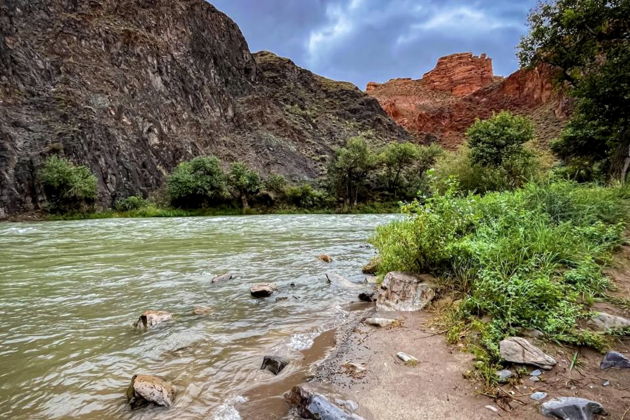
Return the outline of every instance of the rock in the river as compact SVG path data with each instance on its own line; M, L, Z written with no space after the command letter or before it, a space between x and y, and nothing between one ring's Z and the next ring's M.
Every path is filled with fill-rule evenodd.
M291 391L285 395L285 399L296 408L298 413L301 417L309 419L330 420L361 420L363 419L355 414L350 414L331 402L323 395L315 392L305 385L293 386Z
M397 355L398 358L403 361L405 365L410 366L416 366L418 362L418 359L406 353L402 352L398 352Z
M173 404L175 392L174 388L171 384L156 376L150 375L133 375L131 383L127 391L127 399L132 408L138 408L151 403L161 406L169 407Z
M546 402L541 405L541 410L542 414L548 417L553 417L565 420L592 420L595 414L605 414L605 411L602 405L596 402L581 398L571 397L560 397Z
M418 275L401 272L390 272L385 277L381 284L376 304L377 310L394 311L417 311L423 309L435 296L435 287L433 283L435 279L429 275Z
M261 369L266 369L275 375L279 373L288 365L289 361L288 359L280 356L265 356L261 365Z
M358 295L358 297L360 301L369 302L374 302L375 300L375 296L374 298L375 292L371 291L373 292L363 292Z
M204 306L197 306L193 308L192 313L194 315L206 315L212 312L212 308Z
M377 271L380 263L380 259L377 257L373 257L367 264L363 266L362 271L365 274L376 274Z
M589 322L590 325L601 331L606 331L612 329L618 329L628 327L630 327L630 320L622 317L613 315L603 312L598 312Z
M257 283L250 288L250 292L252 296L257 298L266 297L270 296L273 292L277 290L277 286L273 283Z
M331 263L333 260L331 256L324 254L320 255L318 257L319 261L320 260L327 263Z
M504 360L515 363L533 365L548 370L552 368L556 363L555 359L548 355L525 339L520 337L511 337L500 341L500 355Z
M325 275L329 284L338 287L349 288L353 288L364 287L362 284L353 282L350 280L338 274L334 273L326 273Z
M365 323L369 325L380 327L384 327L393 326L399 322L398 320L394 319L373 317L365 319Z
M226 281L236 277L231 273L229 272L223 274L215 276L211 281L211 283L216 283Z
M134 324L134 328L144 328L146 329L151 328L161 323L172 320L173 317L171 313L164 311L147 310L141 314L138 320Z
M630 368L630 360L624 355L618 352L613 351L609 351L604 357L600 364L600 369L617 368Z

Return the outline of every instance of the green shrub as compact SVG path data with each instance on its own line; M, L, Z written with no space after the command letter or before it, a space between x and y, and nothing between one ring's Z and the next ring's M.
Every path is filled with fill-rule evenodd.
M42 168L39 172L39 177L43 185L46 196L49 204L50 210L55 212L74 211L84 211L92 207L97 195L97 179L87 166L79 165L75 165L68 160L57 156L52 156L46 159Z
M167 191L172 205L188 208L200 208L219 203L224 200L226 192L226 178L221 168L219 160L213 156L198 157L186 162L181 162L167 179Z
M403 207L406 218L379 228L372 242L379 250L381 274L393 270L434 273L467 295L460 308L459 318L491 316L492 321L484 327L482 345L486 349L490 361L498 360L497 342L508 335L516 334L520 328L537 328L554 340L572 343L585 343L601 348L601 337L586 334L578 328L578 319L587 315L583 300L604 294L608 284L602 273L602 264L608 259L613 248L619 244L628 212L622 189L582 185L569 182L543 183L530 183L518 190L480 196L475 194L457 195L458 186L451 180L444 194L437 193L423 202L417 201Z
M243 209L248 209L250 200L260 191L262 185L262 181L258 173L252 170L243 163L237 162L231 165L229 173L227 177L227 184L229 189L233 196L239 200Z
M325 192L314 188L308 184L300 184L302 185L292 186L288 188L286 193L287 197L287 202L290 204L300 208L311 209L322 208L326 206L328 198Z
M270 174L264 181L263 185L265 190L272 193L279 195L285 195L288 184L288 180L283 176L278 174Z
M364 137L358 136L348 139L346 146L336 150L335 156L328 169L328 181L336 196L343 200L345 206L356 206L358 202L362 199L369 182L369 175L376 167L378 162L376 154L372 151Z
M470 150L470 159L473 164L494 167L504 166L506 161L524 153L523 144L533 139L533 125L527 118L513 115L507 111L503 111L486 120L476 120L469 128L466 133Z
M383 149L379 155L379 164L383 166L382 183L386 192L392 195L394 199L398 199L399 195L403 198L412 198L416 196L422 185L423 177L424 173L434 164L438 156L443 152L442 148L436 145L422 146L407 142L408 143L390 143Z
M130 196L124 199L117 200L114 206L115 210L122 212L125 212L139 209L148 206L148 201L140 197L136 196Z

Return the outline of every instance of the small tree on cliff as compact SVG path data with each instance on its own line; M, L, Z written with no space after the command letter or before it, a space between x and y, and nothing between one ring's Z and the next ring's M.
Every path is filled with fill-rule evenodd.
M372 151L363 137L357 136L349 139L344 147L337 149L335 156L329 167L328 172L329 180L338 197L342 198L345 205L356 205L362 192L368 183L368 178L370 171L376 167L378 161L376 156Z
M68 211L84 210L93 206L95 200L97 196L97 179L87 166L79 165L75 165L67 159L56 156L48 157L39 173L39 177L44 187L50 210L63 212Z
M198 157L186 162L181 162L167 179L167 189L170 200L174 205L191 208L197 208L207 206L222 200L225 196L226 185L225 180L225 175L222 170L218 159L213 156Z
M259 175L244 164L240 162L236 162L231 165L227 180L230 191L234 197L240 201L243 209L249 208L249 202L260 190L263 184Z

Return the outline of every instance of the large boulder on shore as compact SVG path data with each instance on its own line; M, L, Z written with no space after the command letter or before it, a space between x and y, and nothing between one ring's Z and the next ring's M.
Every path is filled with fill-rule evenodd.
M159 324L173 319L172 313L164 311L146 310L148 311L143 312L138 319L134 324L134 328L142 328L146 329L151 328Z
M127 399L132 408L138 408L152 403L164 407L171 407L174 401L175 392L174 388L171 384L156 376L150 375L133 375L131 383L127 391Z
M554 358L546 354L540 349L532 344L527 340L521 337L511 337L503 340L499 343L500 347L500 356L506 361L514 363L533 365L547 370L551 369L557 362Z
M389 272L385 277L381 284L376 302L377 310L390 311L417 311L421 310L432 301L435 296L435 285L433 276L425 274L418 275L410 273L400 272Z
M324 396L315 392L310 388L305 385L299 385L293 387L291 391L285 395L285 399L296 408L298 413L301 417L309 419L330 420L364 420L356 414L350 414L331 402Z

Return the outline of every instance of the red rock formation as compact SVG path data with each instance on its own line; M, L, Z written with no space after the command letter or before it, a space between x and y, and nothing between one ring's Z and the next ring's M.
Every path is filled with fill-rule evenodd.
M480 57L475 56L471 53L459 53L443 57L438 60L436 67L432 70L424 74L422 79L430 89L449 92L456 96L465 96L493 82L493 77L492 60L482 53Z
M528 70L520 70L506 78L493 76L491 60L483 55L476 57L469 53L462 53L441 58L435 69L425 74L421 80L394 79L382 84L370 82L365 92L378 99L382 107L394 120L424 141L438 141L446 147L455 147L463 141L466 129L478 118L486 118L499 111L506 110L530 116L534 122L538 137L545 140L555 137L563 125L568 113L568 101L554 88L553 81L554 70L547 65Z

